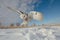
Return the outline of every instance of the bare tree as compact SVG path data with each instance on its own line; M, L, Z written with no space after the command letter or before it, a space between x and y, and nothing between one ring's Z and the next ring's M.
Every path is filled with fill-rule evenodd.
M32 26L36 26L35 22L33 25L32 23Z
M44 25L43 23L42 25Z
M10 26L14 26L13 22Z
M2 23L0 21L0 26L2 26Z
M20 23L16 23L16 26L20 26Z

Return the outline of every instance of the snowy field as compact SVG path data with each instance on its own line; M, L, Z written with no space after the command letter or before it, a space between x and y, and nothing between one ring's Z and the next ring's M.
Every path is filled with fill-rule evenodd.
M52 27L42 28L36 27L38 28L21 28L9 29L0 29L0 40L60 40L60 27Z

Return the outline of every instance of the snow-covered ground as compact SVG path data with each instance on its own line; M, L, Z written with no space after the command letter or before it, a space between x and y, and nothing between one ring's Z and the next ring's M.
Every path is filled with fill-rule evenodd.
M42 28L37 27L33 28L21 28L9 29L0 29L0 40L60 40L60 28L58 27L52 27Z

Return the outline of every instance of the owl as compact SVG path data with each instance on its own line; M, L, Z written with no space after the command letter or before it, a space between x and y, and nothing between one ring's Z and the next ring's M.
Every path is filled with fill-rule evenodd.
M28 23L32 20L37 20L41 21L43 18L43 16L41 12L33 11L28 12L30 13L25 13L16 9L10 8L12 7L6 7L9 9L15 12L17 12L18 16L19 14L20 19L22 19L24 21L20 24L25 26L29 24Z

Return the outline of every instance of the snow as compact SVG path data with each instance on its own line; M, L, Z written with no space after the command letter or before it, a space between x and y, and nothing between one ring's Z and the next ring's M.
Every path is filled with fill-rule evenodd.
M38 28L34 27L36 28L21 28L9 29L0 29L0 40L59 40L60 38L60 28L56 27L58 28L55 27L51 28L42 28L36 27Z

